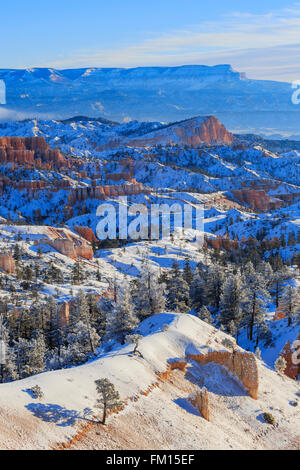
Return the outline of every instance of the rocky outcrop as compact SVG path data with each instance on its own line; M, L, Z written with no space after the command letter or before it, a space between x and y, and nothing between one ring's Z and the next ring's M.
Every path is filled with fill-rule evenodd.
M10 274L14 274L15 272L15 262L11 254L3 253L1 253L0 256L0 269L4 270L6 273Z
M237 190L232 190L233 195L240 203L248 205L253 210L264 212L281 207L283 203L281 200L272 197L266 194L265 190L245 189L241 189Z
M70 310L68 302L63 302L59 307L58 311L59 323L61 328L64 328L69 324Z
M230 239L225 237L219 236L218 236L214 238L208 237L206 237L205 241L207 246L209 246L218 250L223 249L227 251L231 251L238 248L239 247L239 243L237 239L233 240Z
M71 205L77 202L81 202L89 198L93 199L104 200L107 198L112 197L124 196L137 195L143 193L148 193L151 191L149 189L144 187L142 183L134 183L136 184L111 185L97 186L93 187L75 188L71 189L69 193L68 202Z
M209 401L209 397L207 389L204 387L188 397L192 405L197 408L200 413L203 417L205 419L210 422Z
M76 260L80 257L89 260L93 260L93 251L91 246L86 243L82 242L83 243L78 244L73 240L65 238L59 238L54 240L47 240L47 243L62 254L72 259Z
M202 146L203 144L210 145L222 144L226 145L230 145L234 138L219 121L218 119L213 116L207 116L187 120L172 124L156 131L151 132L129 142L129 146L135 146L142 147L150 145L163 145L170 144L187 145L194 148Z
M14 163L20 165L30 165L39 168L43 168L43 162L45 162L45 169L50 169L53 165L59 168L69 165L58 148L50 149L49 146L43 137L30 137L26 138L16 137L0 137L0 163Z
M79 235L90 243L98 241L92 229L88 227L82 226L74 226L74 231L78 233Z
M284 372L284 374L292 379L297 380L300 373L300 363L298 364L296 363L295 358L295 348L290 343L290 341L287 341L287 342L282 350L280 354L286 361L286 368ZM300 340L300 334L297 339ZM300 357L300 353L298 356Z
M200 364L205 364L212 362L222 365L230 372L238 378L245 387L252 398L257 399L258 397L258 384L259 386L257 363L253 353L238 351L229 352L225 351L211 351L206 354L190 355L187 356L187 360L193 360Z

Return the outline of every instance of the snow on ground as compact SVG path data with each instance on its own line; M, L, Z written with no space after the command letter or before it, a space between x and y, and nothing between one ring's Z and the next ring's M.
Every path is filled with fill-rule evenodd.
M97 359L84 365L68 369L44 373L17 382L0 385L0 449L46 449L58 442L65 442L75 435L80 425L89 423L95 413L96 395L94 381L99 378L108 378L113 382L123 399L139 395L157 380L157 373L166 370L168 359L185 356L187 350L196 349L204 352L211 348L223 351L222 340L226 335L191 315L164 313L150 318L143 322L137 330L144 336L138 348L144 357L131 356L132 346L118 346L106 353L100 351ZM291 446L298 437L300 423L299 417L291 403L297 399L298 385L289 379L280 377L260 363L259 367L260 383L259 401L255 401L248 397L240 384L219 367L201 368L191 365L181 385L178 381L181 373L174 373L169 384L165 384L137 402L131 402L119 415L109 418L108 423L128 422L132 416L137 419L136 440L132 448L139 448L138 435L138 426L144 422L149 446L153 444L155 448L174 448L177 444L181 448L254 448L271 448ZM212 423L207 423L189 406L186 399L190 391L203 383L207 385L212 401ZM270 429L269 425L262 423L261 413L272 410L279 428ZM39 384L45 395L42 401L35 400L28 389ZM146 427L146 423L154 419L159 422L158 431L160 438L155 441L155 426ZM109 448L108 443L98 437L100 448ZM270 438L259 439L269 432ZM143 420L139 418L142 408Z

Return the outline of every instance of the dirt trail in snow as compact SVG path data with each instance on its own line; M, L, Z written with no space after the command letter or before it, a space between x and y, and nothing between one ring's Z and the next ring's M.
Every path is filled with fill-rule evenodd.
M300 439L291 429L290 423L294 426L294 420L299 419L299 414L294 409L287 419L277 420L278 425L274 427L264 423L260 416L260 410L270 411L265 401L267 393L265 389L261 391L262 398L257 402L246 395L240 384L216 364L212 364L200 367L194 364L189 366L186 373L179 371L173 371L168 381L163 381L146 396L141 397L137 402L131 403L120 413L110 417L106 426L98 425L92 425L68 447L72 450L86 449L99 450L109 449L114 450L154 449L159 450L184 449L188 450L203 449L300 449ZM201 417L196 409L192 407L187 399L188 395L204 384L207 386L210 396L211 422L207 422Z

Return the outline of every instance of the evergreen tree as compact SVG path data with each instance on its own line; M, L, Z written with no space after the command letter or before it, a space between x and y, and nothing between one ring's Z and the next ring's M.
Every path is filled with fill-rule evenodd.
M190 287L193 281L193 277L194 277L191 267L189 258L186 258L185 261L185 263L183 271L183 277L184 279L188 285Z
M295 314L300 303L300 299L299 290L295 287L288 285L284 290L282 295L280 301L284 308L287 315L288 321L288 326L290 326L292 322L293 317Z
M129 289L129 285L125 284L122 289L120 289L117 297L118 299L113 308L107 315L107 327L106 331L109 338L114 338L123 343L125 339L126 335L130 334L137 326L139 322L134 312L132 300Z
M16 380L18 377L16 365L16 360L15 353L14 349L10 347L9 342L9 332L6 324L5 323L4 318L2 314L0 314L0 383Z
M206 306L202 306L198 313L197 314L198 318L205 322L209 324L213 324L214 322L214 320L210 312Z
M147 262L142 266L138 284L136 302L136 308L139 318L145 318L163 312L165 308L165 302L164 292L167 287L163 284L159 283L159 275L157 271Z
M221 299L222 291L224 280L224 269L217 265L213 265L209 267L207 275L206 292L207 303L212 306L217 310L219 310Z
M67 347L62 349L62 353L63 361L67 364L80 364L85 362L91 353L91 342L93 345L94 352L99 345L100 339L95 329L91 327L88 328L86 324L81 321L79 321L71 327L66 339Z
M244 299L244 289L241 277L239 272L235 275L230 275L225 281L222 288L221 301L221 313L218 319L220 323L224 326L228 332L228 327L232 320L237 328L240 319L237 313Z
M284 357L280 356L276 359L274 366L275 366L275 370L279 373L277 374L283 375L286 369L287 365L287 363Z
M180 312L188 312L190 303L189 286L187 282L184 278L180 271L178 264L174 263L174 264L171 270L170 277L167 282L167 308L169 311Z
M98 395L96 407L103 410L102 424L105 425L107 416L107 412L110 410L116 409L122 406L122 402L120 401L120 397L118 391L116 391L114 385L107 379L100 379L95 381L96 386L96 390Z
M253 339L254 326L258 323L262 322L264 318L264 313L263 308L269 298L269 294L266 289L266 281L260 273L254 271L253 265L250 261L245 269L246 274L244 287L245 293L245 299L244 303L243 308L245 315L245 322L249 328L249 337L252 342Z
M287 269L283 267L283 268L274 272L273 273L271 279L271 293L274 295L276 308L279 306L279 299L281 296L286 282L291 276Z

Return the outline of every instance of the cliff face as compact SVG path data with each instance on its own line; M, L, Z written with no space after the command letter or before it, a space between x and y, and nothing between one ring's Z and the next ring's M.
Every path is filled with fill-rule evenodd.
M297 380L298 376L300 373L300 364L295 363L294 357L295 351L295 350L288 340L287 342L282 350L280 354L286 361L286 368L284 372L284 374L291 378L292 379ZM298 340L300 340L300 335L298 335Z
M222 144L229 145L233 142L233 137L219 121L218 119L212 116L191 119L177 123L172 124L162 129L151 132L137 139L130 141L130 146L143 146L159 144L172 144L187 145L190 147L198 147L204 144L209 145Z
M49 146L43 137L30 137L26 138L16 137L0 137L0 163L14 163L20 165L29 165L38 167L43 167L43 163L46 164L45 169L50 169L53 165L60 168L68 164L58 148L50 149Z
M0 254L0 269L4 270L6 273L10 274L14 274L15 272L15 263L13 258L11 254Z
M276 209L282 206L282 201L278 199L273 198L266 194L265 190L245 189L238 190L232 190L232 194L243 204L249 205L253 210L257 210L263 212L269 211L271 209Z

